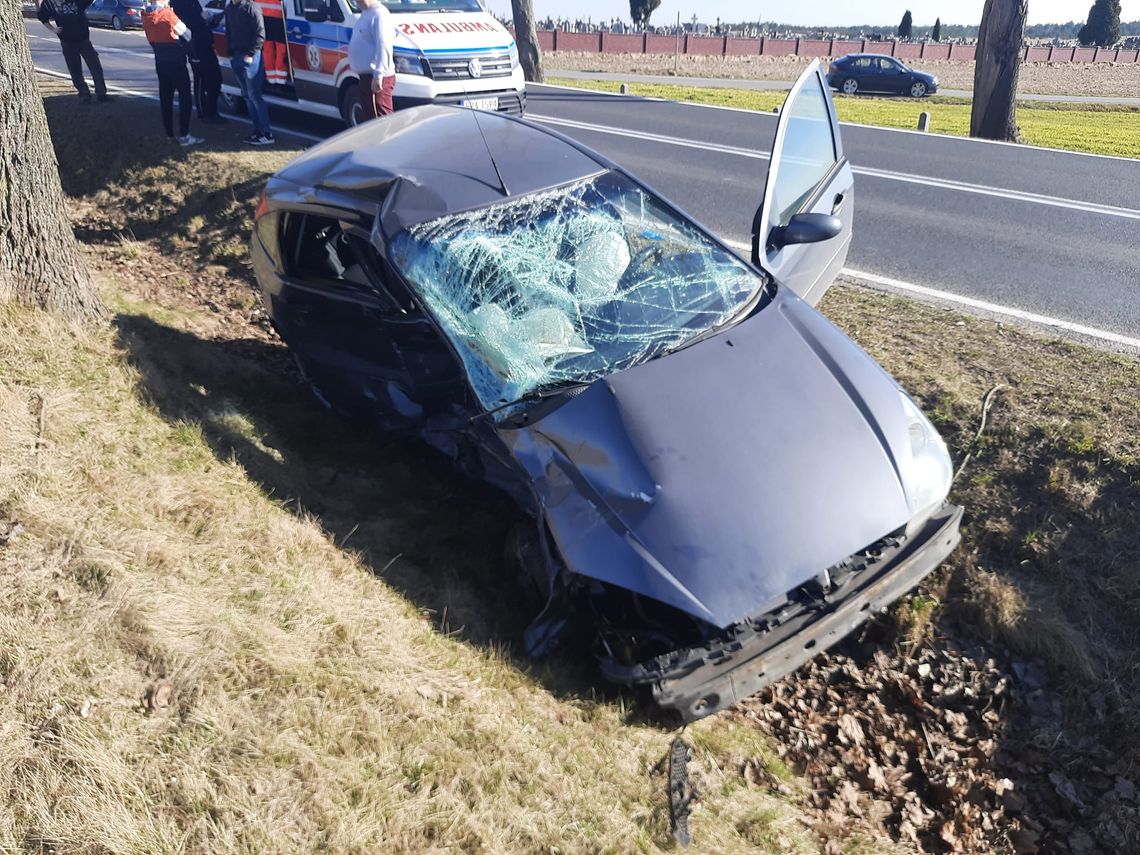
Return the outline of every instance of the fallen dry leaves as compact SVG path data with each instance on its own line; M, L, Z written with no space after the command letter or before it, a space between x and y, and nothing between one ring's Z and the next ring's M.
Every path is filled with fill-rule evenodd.
M1061 722L1060 702L1047 691L1047 676L1036 664L1015 662L1005 669L981 648L968 649L943 636L909 652L885 648L881 643L844 645L839 653L815 659L801 671L740 706L735 714L754 720L775 738L781 757L809 786L807 800L826 851L830 840L839 845L855 827L882 834L926 852L1025 854L1041 852L1074 853L1139 851L1128 830L1135 827L1138 793L1124 763L1093 749L1083 755L1084 764L1070 776L1057 764L1061 757L1034 744L1034 736ZM778 782L749 760L742 772L748 783L776 790Z

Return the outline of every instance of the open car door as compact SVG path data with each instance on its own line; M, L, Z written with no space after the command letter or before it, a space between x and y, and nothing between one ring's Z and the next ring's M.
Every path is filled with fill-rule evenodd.
M781 110L771 155L764 195L753 222L753 263L770 273L780 286L790 288L810 304L815 305L842 269L848 253L852 232L853 198L853 173L843 153L838 123L830 93L817 59L795 82Z

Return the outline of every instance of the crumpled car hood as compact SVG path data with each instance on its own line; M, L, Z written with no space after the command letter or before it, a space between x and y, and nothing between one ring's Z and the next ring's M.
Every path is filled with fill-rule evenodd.
M736 326L691 347L604 378L528 428L500 431L515 457L528 470L560 553L570 571L648 595L722 628L780 604L788 592L906 523L911 515L897 463L908 437L897 384L848 338L795 296L781 294L765 309Z

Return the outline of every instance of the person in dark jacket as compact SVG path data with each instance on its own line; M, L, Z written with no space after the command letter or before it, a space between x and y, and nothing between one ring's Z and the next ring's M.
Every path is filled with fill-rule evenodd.
M199 0L171 0L171 7L175 14L191 33L190 56L190 67L193 74L193 96L199 120L209 123L225 123L218 113L218 101L221 89L221 75L219 63L214 48L212 28Z
M40 4L37 16L41 23L58 36L65 61L72 81L81 99L86 103L91 101L91 92L84 78L82 62L86 63L94 82L96 98L100 101L109 100L100 59L90 40L90 32L85 10L91 5L92 0L44 0Z
M245 141L253 145L269 145L275 142L268 120L268 110L262 94L262 89L266 79L261 54L265 38L264 18L260 9L252 0L229 0L225 8L225 27L232 69L248 105L254 131Z
M153 50L159 83L159 96L162 119L168 138L174 140L173 119L173 101L176 90L178 95L180 116L178 142L185 147L203 142L202 138L192 136L189 132L192 105L190 81L187 68L189 30L178 18L170 7L168 0L155 0L155 5L147 6L142 15L145 35Z

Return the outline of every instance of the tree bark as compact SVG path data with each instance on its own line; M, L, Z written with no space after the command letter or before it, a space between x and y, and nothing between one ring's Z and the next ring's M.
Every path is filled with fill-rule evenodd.
M516 43L524 76L527 81L540 83L544 81L541 54L539 49L532 0L512 0L512 8Z
M1027 11L1027 0L986 0L976 49L973 99L971 117L971 136L997 140L1016 141L1020 138L1016 120L1016 94Z
M102 306L68 219L56 159L31 58L19 4L13 0L0 0L0 300L13 299L26 305L53 311L74 320L90 320L102 315Z

